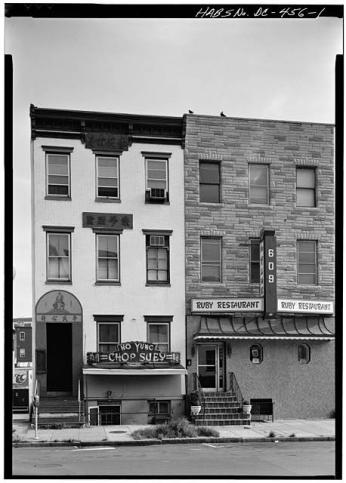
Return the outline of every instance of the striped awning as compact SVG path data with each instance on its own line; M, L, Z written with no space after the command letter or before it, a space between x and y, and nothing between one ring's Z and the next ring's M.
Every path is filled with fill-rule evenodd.
M296 317L280 317L273 319L264 319L260 317L201 317L199 330L194 336L195 341L209 339L216 340L239 339L307 340L333 340L335 337L334 318L330 317L317 316L311 317Z

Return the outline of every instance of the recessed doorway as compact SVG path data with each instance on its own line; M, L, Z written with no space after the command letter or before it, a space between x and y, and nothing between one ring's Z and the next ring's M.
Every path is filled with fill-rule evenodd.
M47 392L56 392L71 393L72 389L72 323L46 323L47 337Z

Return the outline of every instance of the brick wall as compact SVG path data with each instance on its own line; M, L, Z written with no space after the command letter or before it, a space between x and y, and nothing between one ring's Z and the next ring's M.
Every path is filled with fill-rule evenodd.
M249 284L249 237L259 237L261 228L275 229L277 241L277 297L307 299L333 299L334 293L334 130L332 125L215 117L209 116L186 115L185 168L185 209L187 314L190 314L190 297L217 296L258 296L259 288L258 284ZM222 236L222 283L200 283L200 237L204 236ZM296 239L318 240L318 286L297 285ZM248 205L248 162L270 164L270 205L262 207ZM215 204L199 202L199 160L221 162L221 204ZM317 185L317 208L296 208L296 166L316 167Z

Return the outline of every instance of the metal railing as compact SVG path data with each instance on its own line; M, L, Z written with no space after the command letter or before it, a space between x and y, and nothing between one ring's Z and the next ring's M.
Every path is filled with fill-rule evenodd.
M198 375L197 373L193 373L194 386L194 390L199 392L201 396L202 415L204 416L205 414L205 394Z
M234 373L232 372L229 373L230 377L230 390L236 397L239 403L243 404L244 399L242 394L238 383Z
M81 382L79 378L78 381L78 421L81 422Z

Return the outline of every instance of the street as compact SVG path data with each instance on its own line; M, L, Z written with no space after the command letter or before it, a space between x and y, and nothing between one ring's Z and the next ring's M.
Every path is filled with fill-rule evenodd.
M291 442L267 443L259 442L257 443L223 443L187 444L122 447L91 447L79 448L75 447L55 448L13 448L13 475L19 476L88 475L138 476L197 475L216 476L220 475L265 476L333 476L335 472L335 442Z

